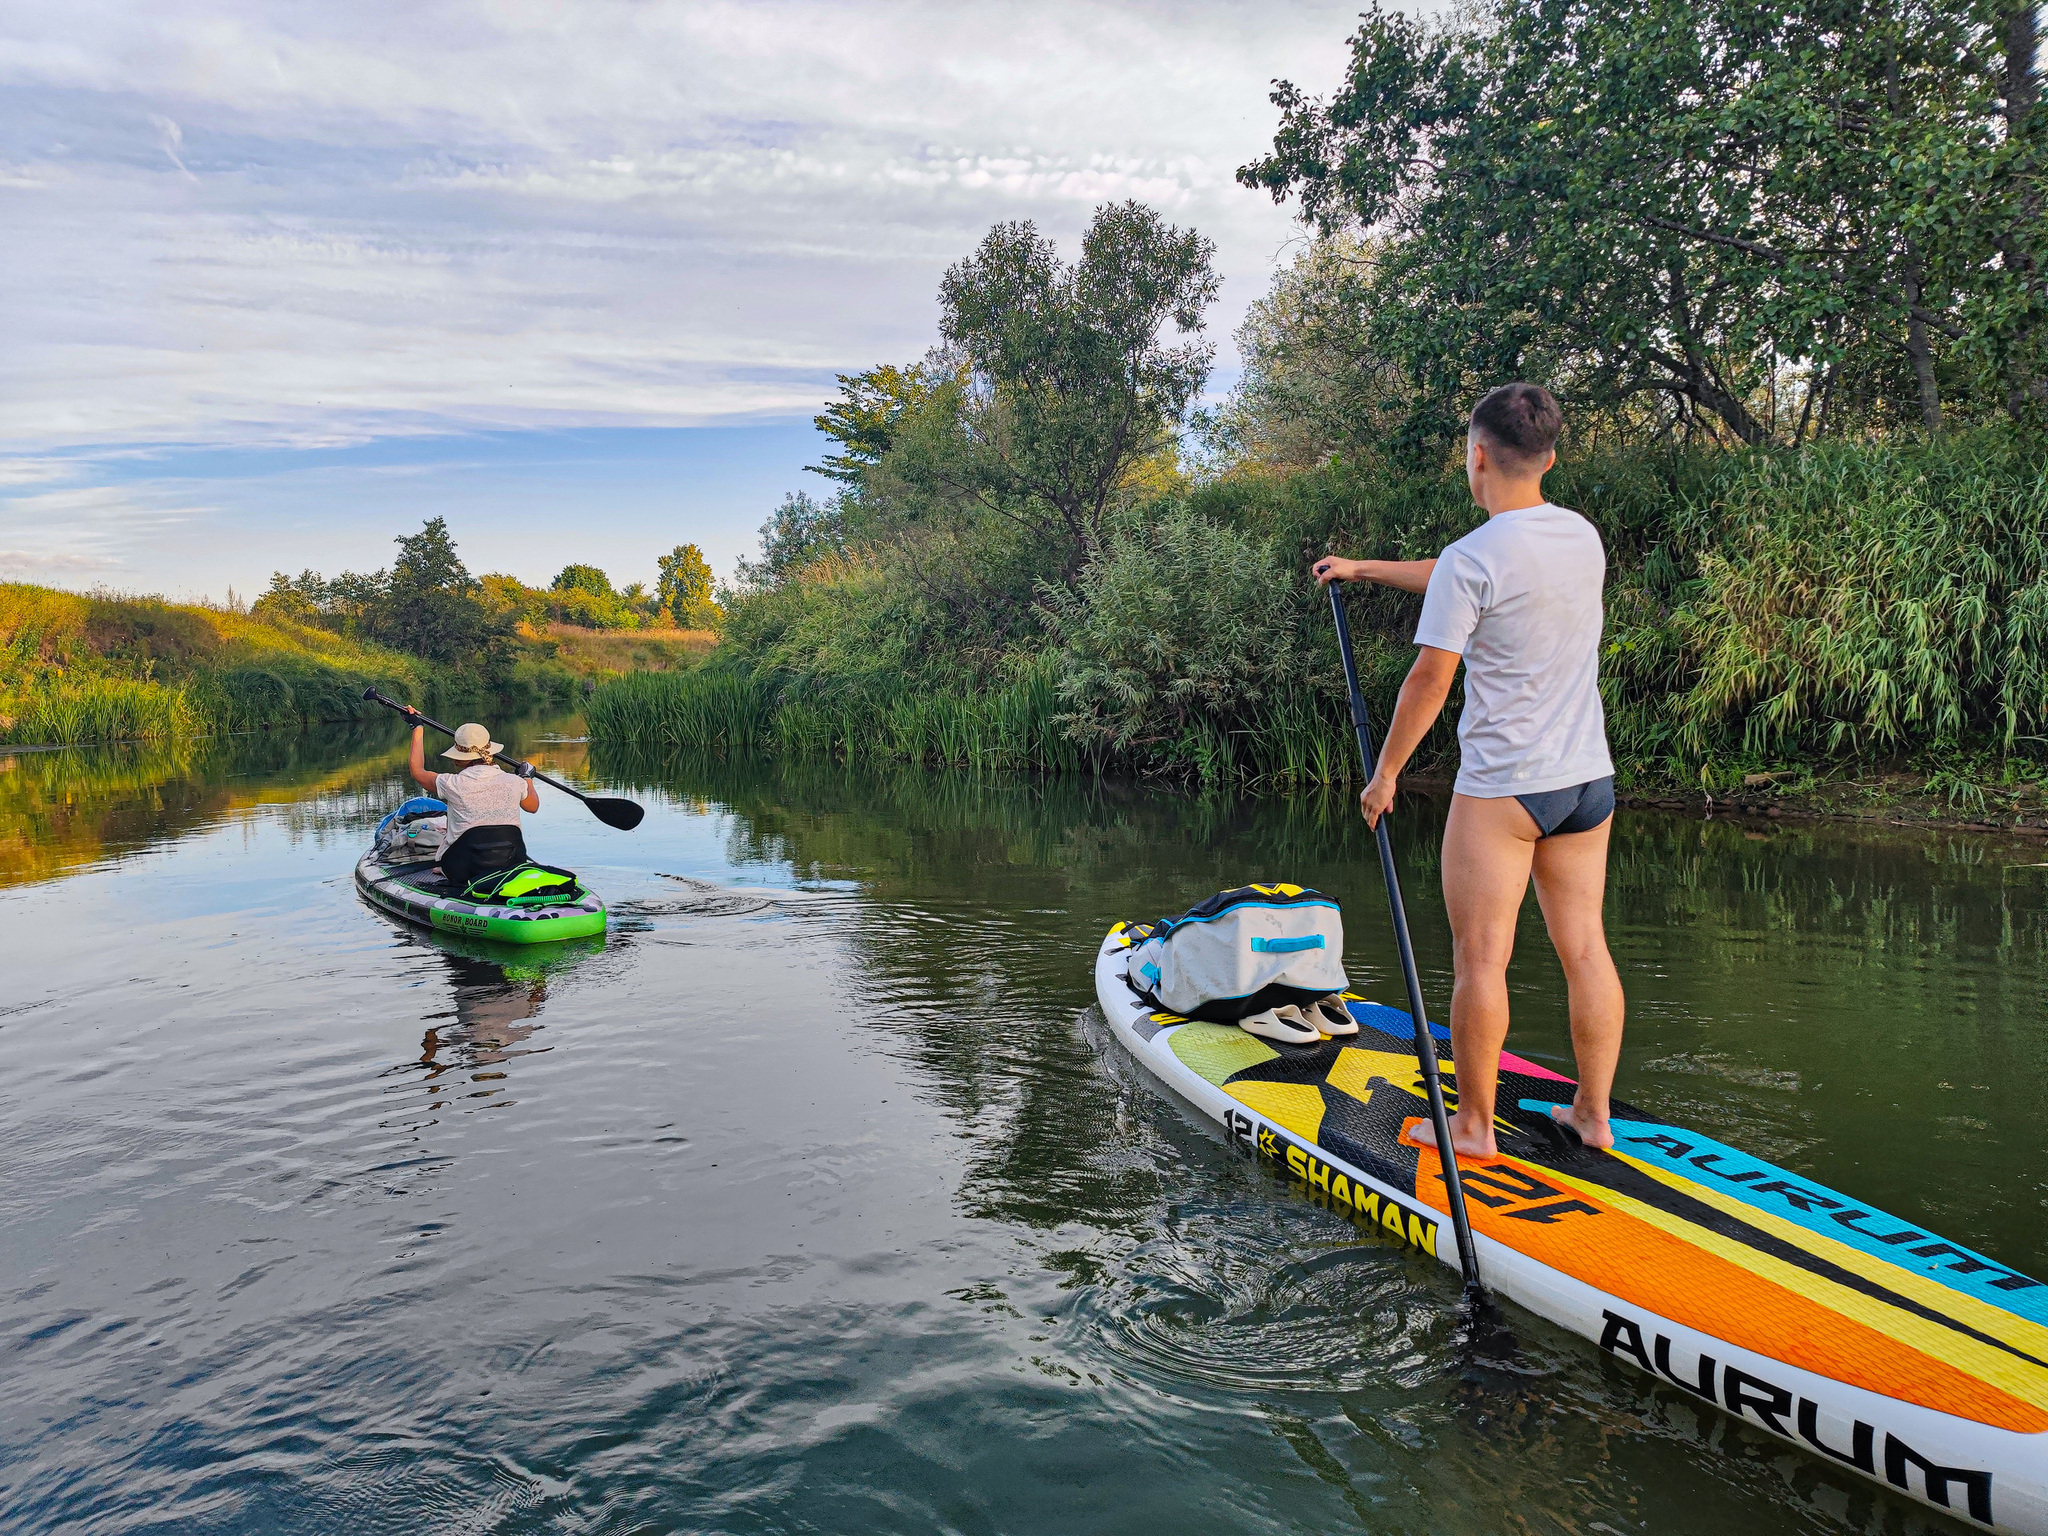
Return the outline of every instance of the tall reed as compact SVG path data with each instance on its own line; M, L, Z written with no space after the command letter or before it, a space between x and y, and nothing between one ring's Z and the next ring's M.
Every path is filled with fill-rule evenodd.
M1020 666L1009 683L981 694L917 692L901 686L850 688L829 694L779 695L761 677L715 667L679 673L630 675L602 685L586 706L586 719L593 738L647 746L714 752L770 751L779 755L903 761L941 766L1074 770L1082 756L1058 725L1052 658L1040 656Z
M586 704L586 720L593 737L663 747L719 751L751 751L769 744L775 714L770 689L755 676L724 669L698 669L682 672L629 674L603 684Z
M1694 672L1678 707L1686 744L1702 751L1723 726L1737 726L1748 749L1890 751L1915 740L1945 745L1978 733L2005 747L2048 728L2048 479L2036 458L1973 445L1825 447L1796 456L1758 456L1713 506L1694 511L1691 538L1700 550L1696 593L1675 616L1678 632L1691 651Z
M12 717L0 717L0 740L24 743L68 745L92 741L141 740L189 736L200 728L200 719L182 689L147 680L91 677L74 681L64 680L34 690L17 699Z

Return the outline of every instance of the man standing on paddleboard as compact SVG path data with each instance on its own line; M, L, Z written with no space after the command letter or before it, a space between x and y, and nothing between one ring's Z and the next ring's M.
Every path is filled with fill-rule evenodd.
M1455 976L1450 1025L1459 1101L1450 1129L1457 1152L1487 1157L1497 1153L1493 1122L1499 1060L1510 1024L1506 974L1521 904L1531 880L1567 980L1579 1084L1573 1103L1551 1111L1590 1147L1610 1148L1609 1103L1623 1033L1624 996L1604 935L1602 908L1614 793L1598 680L1605 558L1597 531L1578 513L1548 503L1541 489L1562 425L1559 406L1546 388L1516 382L1489 391L1472 410L1468 428L1467 469L1470 491L1489 519L1429 561L1378 561L1325 557L1313 566L1317 581L1370 581L1424 595L1415 662L1402 688L1373 779L1360 795L1363 814L1372 825L1393 803L1398 774L1443 709L1461 657L1465 665L1465 702L1458 729L1461 758L1443 844L1443 888L1452 932ZM1425 1119L1412 1134L1433 1146L1433 1129Z

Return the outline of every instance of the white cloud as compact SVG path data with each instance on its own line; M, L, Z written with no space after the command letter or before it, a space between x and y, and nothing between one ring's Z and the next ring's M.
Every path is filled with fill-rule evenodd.
M0 487L37 484L46 484L77 477L83 467L74 460L64 459L12 458L0 458Z
M203 504L166 498L149 487L83 486L31 494L0 496L0 559L0 575L49 580L74 580L130 570L129 556L136 544L162 538L177 525L208 510Z
M181 154L183 142L183 132L174 120L153 114L150 121L157 129L164 154L187 180L196 182L196 178L185 164Z
M692 423L808 414L840 370L917 356L932 337L937 276L999 218L1032 217L1069 245L1096 203L1135 196L1216 238L1226 283L1223 337L1293 232L1286 214L1231 179L1270 139L1269 76L1326 85L1341 67L1354 4L1042 5L763 3L370 3L332 7L88 0L18 12L0 57L0 255L13 277L0 304L0 444L31 455L59 446L142 442L328 442L471 427Z

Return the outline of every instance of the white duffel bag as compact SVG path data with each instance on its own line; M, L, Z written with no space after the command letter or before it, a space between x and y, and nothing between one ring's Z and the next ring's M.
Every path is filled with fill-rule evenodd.
M1239 1024L1258 1035L1298 1045L1357 1030L1340 996L1349 986L1342 959L1344 945L1341 912L1334 898L1293 884L1251 885L1218 893L1180 916L1132 929L1128 974L1132 986L1163 1011L1190 1019Z
M442 801L415 796L381 820L376 832L376 851L386 863L429 862L438 859L446 843L447 819Z

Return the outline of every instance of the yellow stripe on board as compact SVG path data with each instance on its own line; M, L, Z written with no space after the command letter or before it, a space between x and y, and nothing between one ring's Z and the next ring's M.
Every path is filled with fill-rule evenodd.
M1325 1106L1319 1087L1313 1085L1255 1081L1229 1083L1224 1090L1240 1102L1310 1143L1314 1145Z
M1935 1359L1940 1360L2036 1408L2048 1410L2048 1371L1986 1344L1909 1313L1596 1182L1574 1178L1568 1170L1506 1159L1534 1176L1565 1184L1698 1248ZM1753 1222L1756 1212L1745 1209L1742 1219ZM1686 1192L1691 1195L1698 1188L1687 1182Z
M1420 1093L1419 1064L1412 1053L1374 1051L1347 1045L1339 1051L1337 1060L1325 1075L1326 1083L1362 1103L1370 1103L1372 1079L1382 1078L1392 1085L1409 1092Z
M1819 1233L1634 1156L1616 1152L1614 1156L1663 1183L1838 1266L1881 1285L2040 1359L2048 1360L2048 1328L1949 1287L1921 1273L1888 1263L1883 1259Z

